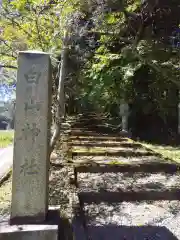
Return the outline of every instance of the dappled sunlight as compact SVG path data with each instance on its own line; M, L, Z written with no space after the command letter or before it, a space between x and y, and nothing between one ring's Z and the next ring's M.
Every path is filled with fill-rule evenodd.
M69 140L69 151L72 152L72 163L75 167L75 182L80 203L80 214L77 222L81 222L79 228L75 219L74 222L74 231L78 237L80 228L84 229L84 236L89 236L93 239L108 239L113 236L116 239L130 239L135 236L138 239L143 239L147 235L153 239L163 240L176 239L175 235L178 234L178 227L174 231L171 225L173 221L178 222L180 218L177 214L180 209L179 195L180 193L180 184L179 166L174 162L169 161L162 156L161 152L150 146L127 138L121 140L111 136L110 142L105 136L97 137L97 134L89 133L87 129L81 132L85 135L82 137L78 129L78 136L75 135L76 131L71 134ZM171 152L171 147L167 150Z

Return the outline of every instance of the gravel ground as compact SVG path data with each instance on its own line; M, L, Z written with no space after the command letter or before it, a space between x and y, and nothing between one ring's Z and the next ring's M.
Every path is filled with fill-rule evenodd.
M179 226L180 220L180 201L176 200L172 201L163 201L152 201L130 202L112 203L88 204L84 204L84 209L87 229L86 229L86 235L82 229L81 232L77 231L77 221L74 222L76 233L76 239L87 239L87 233L89 238L94 240L99 239L108 240L112 238L116 240L174 240L180 239L180 230ZM178 189L180 184L180 173L172 174L158 173L154 174L148 173L137 173L133 174L125 173L103 173L99 174L89 173L79 173L78 176L79 191L96 191L94 192L108 191L113 192L122 190L131 191L154 190L156 191Z
M171 240L180 239L180 231L179 227L180 219L180 205L178 201L160 201L162 202L156 201L151 203L145 202L137 202L135 203L123 202L120 204L104 204L104 203L97 205L96 204L86 205L85 208L86 216L87 232L90 237L89 239L102 239L107 240L111 239L116 240L122 239L123 240ZM81 239L85 239L85 236Z
M79 173L78 176L78 182L79 190L82 191L109 191L114 192L123 190L124 191L136 191L140 190L144 191L153 190L158 190L158 191L176 188L177 190L180 186L180 174L153 173L134 173L136 174L128 173Z
M103 203L99 204L85 204L86 221L88 228L87 232L91 239L96 240L104 239L123 240L175 240L180 239L180 230L179 226L180 220L180 201L150 201L148 202L133 202L135 203L126 202L111 204L107 204ZM69 183L69 178L71 175L71 169L65 168L52 168L50 176L50 205L61 205L60 215L64 214L67 218L71 218L72 210L70 206L69 198L74 189ZM118 187L129 186L134 187L133 180L130 181L131 177L127 175L107 173L105 174L88 174L82 173L78 175L81 190L92 190L92 188L97 191L102 187L112 191L116 191ZM168 188L175 186L178 187L179 175L166 176L165 174L153 174L154 177L147 175L139 175L138 173L136 184L139 182L141 186L140 180L146 183L156 178L156 182L160 182ZM82 219L74 219L74 229L77 240L85 240L87 239L82 226ZM3 221L9 216L6 213L0 220ZM113 182L113 190L111 186ZM108 182L103 180L108 179ZM169 183L167 180L169 177Z
M60 216L72 220L75 237L76 240L87 240L87 234L91 240L111 240L180 240L180 230L179 226L180 222L180 201L166 201L168 200L158 201L126 202L91 204L84 204L85 219L74 207L74 214L73 216L72 205L73 201L71 197L76 191L75 187L71 183L72 171L73 169L69 167L52 167L50 171L49 202L50 205L60 205ZM164 190L178 189L180 184L180 174L153 173L103 173L99 174L85 173L78 173L79 191L83 192L84 191L88 192L93 191L97 192L104 191L108 191L113 192L123 190L130 191L149 190L153 190L157 191ZM105 162L117 161L131 163L144 160L145 162L158 161L157 156L147 156L136 158L111 157L101 156L97 156L95 157L88 157L74 158L74 161L79 160L77 159L91 161L90 160ZM6 200L7 212L1 216L0 221L3 221L8 217L10 203L9 198ZM66 160L63 156L63 160L59 158L59 164ZM83 221L86 221L86 228L84 229Z
M59 215L66 215L66 217L70 218L72 213L72 209L70 209L69 202L70 194L75 191L74 190L74 186L69 184L69 179L72 173L71 169L66 167L62 168L51 167L49 181L50 179L49 186L49 205L56 205L60 206L60 210L61 214ZM0 223L5 221L9 219L11 200L11 198L12 176L1 186L0 191Z
M180 222L180 203L179 199L170 201L164 196L165 200L161 200L151 201L153 200L143 201L127 202L127 201L112 203L108 203L102 202L98 204L94 203L88 204L84 202L84 214L82 214L74 220L74 232L75 230L77 240L84 240L88 239L97 240L101 239L106 240L112 239L117 240L180 240L180 230L179 226ZM153 191L158 192L163 191L180 190L180 173L170 174L161 172L153 173L147 173L144 172L140 173L78 173L78 192L93 192L106 194L108 192L120 192L123 196L123 192ZM146 154L143 156L136 157L108 156L77 156L73 158L73 161L77 163L83 162L108 163L114 162L135 164L141 162L141 163L146 162L157 163L166 161L156 156L145 156ZM136 147L135 149L128 149L131 151L138 150L138 153L145 150ZM149 193L149 199L151 199L151 195ZM124 150L128 150L125 147Z

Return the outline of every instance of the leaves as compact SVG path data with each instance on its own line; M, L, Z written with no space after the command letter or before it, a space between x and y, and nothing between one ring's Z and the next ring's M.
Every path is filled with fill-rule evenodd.
M85 103L91 102L93 106L106 111L111 108L114 103L118 105L123 98L132 100L134 95L134 82L138 71L147 66L149 72L153 72L153 81L148 86L150 93L153 93L154 98L159 108L163 109L166 104L162 103L161 92L171 84L175 84L179 87L179 70L176 69L179 65L178 49L172 49L172 45L170 41L170 34L178 26L179 22L178 14L179 8L176 0L166 3L159 1L155 6L148 0L144 5L141 0L111 1L96 1L90 2L79 0L72 1L44 0L15 0L10 3L6 0L3 3L2 12L0 22L1 35L0 40L0 60L3 64L16 66L16 59L18 51L30 49L42 50L50 53L52 57L55 74L57 76L57 65L59 62L64 34L68 31L68 41L67 46L69 53L69 60L68 69L70 73L67 78L70 83L66 90L70 96L76 93L76 99ZM144 81L146 86L146 76L144 76Z

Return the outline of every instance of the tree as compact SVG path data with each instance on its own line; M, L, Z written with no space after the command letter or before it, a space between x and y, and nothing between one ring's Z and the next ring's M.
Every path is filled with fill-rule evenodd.
M91 62L87 64L89 70L86 76L89 80L94 77L96 84L102 88L108 85L108 90L109 94L110 88L116 91L118 83L118 89L121 94L116 94L115 96L129 99L132 91L132 78L138 69L147 64L151 70L154 71L157 77L162 79L161 86L159 86L160 81L156 81L158 87L166 85L168 88L169 82L179 87L179 73L177 70L178 64L178 49L172 49L172 44L170 40L173 31L178 27L179 21L178 12L179 14L179 6L177 9L178 1L172 1L171 3L164 1L143 1L143 2L135 0L133 1L115 1L113 7L108 1L99 9L98 3L94 6L94 10L90 17L96 19L96 23L94 30L99 36L99 46L95 53L94 58ZM115 80L111 81L110 82L110 78Z
M174 30L178 27L180 8L178 4L178 0L167 1L157 0L152 1L130 0L115 1L105 0L86 1L78 0L74 1L42 0L32 1L18 0L10 2L6 0L3 3L0 24L1 34L0 57L0 61L3 66L12 67L16 67L16 58L19 50L34 49L45 51L51 54L53 66L53 108L56 113L55 124L56 122L56 130L51 143L53 147L57 138L62 120L60 114L65 114L61 110L64 104L61 97L64 85L65 93L65 101L69 114L79 110L82 107L104 112L110 114L115 114L118 110L118 106L122 98L132 103L135 97L139 94L137 89L134 94L134 86L135 80L139 72L143 76L144 68L148 69L147 74L153 76L153 80L148 85L148 92L153 92L152 96L155 100L157 106L162 114L167 105L166 101L160 97L171 86L175 93L179 87L179 70L177 69L179 62L178 48L172 48L172 43L170 38ZM146 85L146 74L140 85ZM68 41L64 40L64 31L68 37Z
M42 50L50 53L52 59L53 69L53 79L54 99L56 99L53 104L53 109L55 109L55 130L51 142L51 149L53 149L60 132L60 127L64 113L64 83L67 79L68 71L65 70L68 52L73 48L72 44L73 40L73 33L78 30L71 28L76 26L72 24L75 18L72 14L77 1L70 2L65 0L60 2L56 1L29 1L19 0L17 1L12 1L9 5L9 1L4 1L2 7L2 15L0 24L2 35L1 39L0 54L1 55L0 59L4 68L16 68L16 59L18 51L30 49ZM66 32L65 37L63 37L63 32ZM68 27L68 31L64 30Z

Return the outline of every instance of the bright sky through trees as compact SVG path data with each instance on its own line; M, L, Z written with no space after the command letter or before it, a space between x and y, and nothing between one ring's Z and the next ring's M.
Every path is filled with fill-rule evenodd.
M0 100L5 101L7 101L15 98L15 85L9 86L5 84L0 84Z

